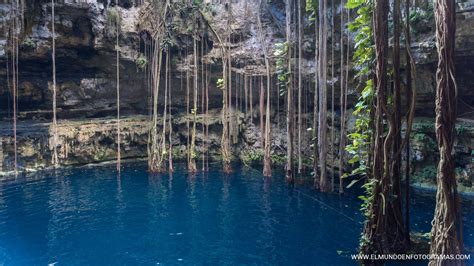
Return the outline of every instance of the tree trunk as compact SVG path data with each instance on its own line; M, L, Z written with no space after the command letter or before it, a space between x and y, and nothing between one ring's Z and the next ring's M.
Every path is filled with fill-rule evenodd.
M388 106L387 77L388 33L388 0L381 0L375 2L375 9L373 18L376 64L375 76L376 102L376 107L374 115L375 139L375 143L373 149L372 179L369 181L373 187L369 197L370 198L367 215L368 219L365 224L363 236L364 241L361 247L361 252L365 254L378 254L397 253L404 252L406 248L405 236L401 206L393 189L394 185L393 170L392 161L394 157L393 141L396 134L396 130L394 115ZM384 119L386 117L389 125L387 133L384 129ZM367 264L378 263L375 261L366 261Z
M410 245L410 207L410 135L408 131L405 136L406 140L406 158L405 181L405 215L406 217L405 222L406 230L405 228L406 238L406 242ZM407 102L411 102L412 84L412 73L410 48L407 44L406 51L406 83L407 81L406 90L406 98ZM411 0L406 0L405 8L406 28L406 43L411 45L411 39L410 18L409 20ZM410 122L407 116L407 124Z
M150 172L158 172L162 171L161 166L161 155L159 149L159 143L157 129L158 131L158 99L160 83L161 78L160 77L162 62L163 54L160 46L159 41L155 40L153 55L152 69L153 91L153 106L151 126L149 134L149 143L148 154L148 166Z
M456 116L456 88L454 64L455 33L456 29L455 15L455 2L450 0L436 0L435 5L436 33L438 56L438 66L436 74L437 87L436 92L436 134L440 156L437 172L437 184L436 207L431 234L432 238L430 254L459 254L463 251L462 234L462 223L460 206L455 175L455 164L453 152L455 122ZM428 264L432 266L437 265L464 265L464 261L436 260L432 259Z
M393 41L393 67L394 89L393 95L394 107L394 112L393 116L394 122L394 135L392 148L393 156L391 163L390 173L392 173L392 194L395 198L392 204L394 205L392 209L396 212L395 214L401 221L403 224L402 211L401 179L400 170L401 172L401 139L401 125L402 121L401 114L401 85L400 62L400 11L400 0L394 0L393 9L393 22L394 26Z

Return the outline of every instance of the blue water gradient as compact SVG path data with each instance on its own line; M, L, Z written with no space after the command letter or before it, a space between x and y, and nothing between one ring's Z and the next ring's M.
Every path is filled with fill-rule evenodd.
M128 164L118 178L114 166L102 166L43 172L0 181L0 264L9 265L260 265L358 265L349 256L356 251L362 226L361 222L359 190L344 196L318 193L306 184L287 186L281 172L276 172L272 179L264 179L258 170L238 168L232 175L224 175L217 167L205 174L187 175L185 165L177 165L177 171L172 175L152 175L147 172L145 164ZM434 209L434 193L416 193L412 199L412 227L416 230L429 231ZM474 208L472 199L463 199L465 244L473 248Z

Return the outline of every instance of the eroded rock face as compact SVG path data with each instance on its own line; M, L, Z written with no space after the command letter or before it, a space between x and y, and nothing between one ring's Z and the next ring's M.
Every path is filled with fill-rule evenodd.
M434 119L426 118L415 120L411 141L411 146L412 150L410 159L411 163L411 169L412 181L416 183L436 184L436 170L439 159L439 154L437 146L434 123ZM458 181L458 186L460 191L465 191L474 192L474 169L473 165L474 161L474 122L466 120L461 120L456 124L454 148L456 165L456 177Z
M69 111L60 113L60 117L67 118L88 116L99 117L110 113L110 96L114 94L116 69L115 56L115 40L110 18L117 9L121 19L121 34L119 42L121 54L120 66L122 95L127 95L123 100L123 112L131 114L145 114L148 107L145 103L150 93L146 85L146 74L136 67L135 61L143 50L137 26L140 6L134 6L133 1L119 1L115 10L116 1L94 0L82 1L69 0L57 4L55 18L57 54L57 73L58 85L65 90L59 99L58 106ZM51 94L48 83L52 79L51 58L51 10L50 1L43 0L37 1L27 0L26 5L26 24L20 47L20 80L19 97L20 111L34 111L41 110L46 117L51 106ZM258 36L258 29L256 23L259 8L254 1L233 1L230 7L233 14L230 27L234 33L232 55L234 65L237 69L249 66L255 67L255 73L264 74L265 70L262 60L263 48L272 56L275 43L284 41L284 7L282 1L273 1L262 9L262 19L266 43L262 44ZM434 116L436 49L432 5L427 3L420 6L419 17L413 24L414 38L411 46L417 65L418 116ZM472 30L474 26L474 18L472 9L460 2L457 22L456 59L459 95L466 105L474 105L474 76L472 72L474 67L474 38ZM304 39L303 75L312 78L314 66L314 38L309 33ZM214 3L211 20L213 27L219 32L226 31L227 24L221 22L226 21L228 14L225 4ZM3 117L8 108L9 94L7 87L6 70L0 71L0 113ZM89 89L99 91L80 97L82 84L94 79L103 80ZM207 54L218 66L220 53L216 40L211 40L215 45ZM3 35L0 39L0 65L6 65L5 45L7 41ZM220 104L220 91L211 83L211 103ZM1 19L6 22L10 11L8 4L0 4ZM185 97L185 90L176 86L176 97L181 107ZM352 80L349 101L357 100L356 80ZM182 76L181 72L176 72L173 76L173 84L179 84ZM464 114L469 108L461 104L459 112ZM217 67L214 71L216 79L220 74ZM94 110L83 112L93 104ZM25 114L26 118L40 115ZM306 27L311 27L309 21L305 20ZM336 46L336 56L340 47ZM2 23L2 29L8 24Z
M97 117L109 114L112 107L111 99L115 93L116 60L114 39L109 36L110 26L107 22L109 14L106 7L107 3L99 1L67 1L56 4L55 19L56 54L59 118ZM51 98L51 82L52 78L51 57L51 43L52 39L51 24L51 5L49 1L26 1L25 17L28 18L22 33L19 56L19 107L25 118L42 117L47 118L52 105ZM139 36L134 26L136 18L137 8L129 6L128 8L118 7L122 20L120 44L121 58L120 62L122 93L127 96L122 99L124 114L131 113L137 114L145 113L147 93L144 72L138 70L134 62L139 53ZM8 110L10 94L7 88L7 79L6 74L3 70L0 74L0 120L5 118ZM4 35L0 40L0 65L6 65L5 45L6 40ZM0 3L0 9L6 16L9 12L9 5Z
M115 159L115 130L114 125L116 82L116 48L113 25L111 18L116 1L100 0L66 0L57 4L54 21L56 30L57 62L58 117L60 121L61 159L62 164L78 164L111 160ZM19 123L19 153L20 165L27 168L48 167L51 159L49 137L52 104L51 31L51 6L48 0L26 0L26 23L20 47ZM147 118L143 116L149 113L150 92L147 74L134 63L144 50L141 38L144 32L139 32L137 25L139 7L133 5L135 1L119 0L116 10L121 18L121 32L119 40L120 60L121 113L127 117L123 123L124 141L122 154L127 158L145 157L148 125ZM234 15L230 26L233 30L232 41L233 66L238 70L250 65L257 76L265 73L262 57L264 47L272 56L275 43L284 41L284 6L282 0L272 1L262 10L263 34L267 42L263 45L258 37L256 1L235 0L230 7ZM414 40L411 46L417 65L417 116L434 117L436 46L434 35L434 21L429 16L429 4L419 6L426 10L425 15L415 26ZM460 116L470 116L474 102L474 18L472 9L462 7L458 15L456 64L459 100L458 109ZM259 123L258 104L259 80L255 78L252 92L254 117L237 112L233 124L234 154L242 160L260 157L262 147ZM211 135L206 137L198 129L197 140L198 153L203 153L205 145L210 147L212 157L219 161L221 123L219 123L222 94L215 84L221 74L219 67L220 54L217 42L212 36L207 36L213 45L207 53L210 62L214 62L210 81ZM173 143L177 158L185 158L187 134L186 122L182 117L191 110L186 110L186 75L176 62L179 55L174 50L172 70L172 112L174 116L174 130ZM0 121L4 121L0 130L0 169L9 170L12 165L11 96L7 85L6 68L0 67ZM275 161L284 162L286 144L284 115L282 110L279 124L276 115L272 114L272 155ZM312 78L314 69L314 39L309 30L303 41L303 75ZM458 145L460 176L472 177L473 164L471 160L473 147L471 143ZM415 139L412 159L416 165L435 164L437 155ZM211 24L220 32L225 31L227 15L225 4L221 3L214 6ZM233 73L233 101L242 100L242 75ZM0 3L0 32L4 33L7 18L10 11L8 4ZM311 134L303 130L303 153L308 159L311 154ZM0 65L6 66L6 36L0 36ZM356 80L351 80L349 101L353 102L357 99ZM182 36L182 45L190 45L189 38ZM433 141L433 131L427 130L426 135ZM163 110L163 98L159 97L160 110ZM308 104L314 98L310 89ZM306 28L310 28L310 20L305 20ZM470 135L462 136L458 139L465 141ZM422 168L415 168L414 172L424 172ZM336 128L336 146L339 134ZM335 46L336 55L341 47ZM276 89L273 99L278 99ZM340 102L336 99L336 111ZM336 112L336 127L338 119Z
M64 120L59 122L57 130L58 134L58 155L61 166L74 165L112 161L116 159L117 150L117 121L113 118L99 118L91 120ZM17 156L19 169L27 171L52 167L51 163L53 142L51 123L34 122L19 122L17 129ZM121 118L121 154L123 159L147 158L147 146L150 120L149 116L134 116ZM221 161L220 146L222 126L220 120L220 110L211 110L208 117L201 115L197 116L196 150L200 161L205 153L210 157L210 161ZM192 117L176 116L172 125L172 131L173 159L179 161L185 161L187 154L186 143L190 136L190 131L188 131L187 122ZM1 122L0 137L0 173L11 172L14 168L14 142L11 125L7 123ZM232 119L235 130L231 136L239 136L233 146L233 153L238 154L252 145L247 143L240 137L247 127L242 119L243 115L236 111L234 119ZM206 124L210 125L208 135L203 130ZM167 130L169 134L169 125Z

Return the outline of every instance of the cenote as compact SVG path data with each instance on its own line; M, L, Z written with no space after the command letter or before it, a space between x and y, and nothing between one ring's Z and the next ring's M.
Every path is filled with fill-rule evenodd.
M4 265L124 265L341 265L358 265L349 256L356 253L363 220L359 210L361 201L357 198L359 191L351 191L345 196L317 192L305 184L287 185L282 174L277 172L273 178L263 178L260 171L249 168L238 168L231 174L227 175L213 166L208 173L188 174L184 165L179 164L173 176L149 174L145 164L134 163L126 165L119 177L112 166L83 167L58 171L47 171L10 178L0 183L0 262ZM414 192L411 203L412 217L412 230L422 232L430 231L435 202L432 193ZM462 203L464 220L465 246L474 247L474 237L471 232L474 227L473 200L465 198ZM419 261L409 265L423 265L427 262Z
M21 0L0 0L0 265L361 265L368 266L399 265L462 266L474 264L474 214L474 7L474 0Z

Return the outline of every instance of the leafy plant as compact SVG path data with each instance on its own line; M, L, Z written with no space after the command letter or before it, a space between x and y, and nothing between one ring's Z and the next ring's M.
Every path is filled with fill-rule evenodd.
M349 23L349 30L355 33L355 46L354 57L355 69L358 70L356 77L361 78L362 89L353 113L356 117L354 131L348 135L350 141L346 148L346 150L351 157L349 163L357 166L350 174L357 176L366 176L368 170L368 159L370 144L370 138L372 134L372 129L370 126L370 114L371 108L374 98L374 88L370 70L375 58L371 27L373 3L369 0L349 0L345 8L357 9L357 16L353 22Z
M412 25L412 29L413 33L416 34L420 31L430 30L431 28L427 25L433 25L434 15L434 8L433 1L427 1L425 5L425 8L419 7L413 8L410 12L409 17L411 26Z
M220 90L223 90L224 86L224 79L220 78L218 80L217 78L216 85Z
M369 153L371 138L373 130L370 124L370 116L375 94L371 71L375 58L372 26L373 4L373 0L348 0L345 8L357 10L357 17L348 26L349 30L355 34L355 49L353 57L354 61L354 68L357 72L356 77L359 78L362 89L353 113L356 118L354 131L347 135L350 141L346 147L346 150L351 157L349 163L356 166L353 170L351 174L358 177L362 177L370 176ZM374 190L375 186L378 181L374 179L368 179L362 186L366 194L359 197L363 202L361 206L361 211L368 221L371 217L372 202L374 201ZM362 233L360 241L360 247L366 246L370 240ZM355 184L354 180L351 185Z
M264 154L263 153L261 150L248 150L250 151L245 151L241 154L240 158L243 164L247 166L249 166L261 163L263 159Z
M420 171L416 172L413 176L413 180L416 181L427 181L431 183L435 183L435 179L437 175L437 171L436 166L432 165L426 165L428 166L424 166Z
M288 78L290 73L289 72L287 66L287 61L288 45L287 42L275 43L274 55L276 58L276 70L279 88L280 88L280 95L282 96L286 94L286 88L288 84Z
M106 10L106 28L105 26L106 31L106 35L110 37L116 37L121 31L120 23L121 19L121 15L120 12L117 7L113 7Z
M22 42L22 46L28 49L34 49L36 48L36 44L32 39L28 38L27 38Z
M148 60L147 59L144 55L140 53L138 57L135 60L135 62L138 67L138 68L143 69L144 69L147 64L148 64Z

